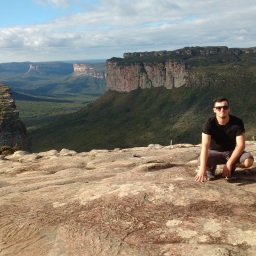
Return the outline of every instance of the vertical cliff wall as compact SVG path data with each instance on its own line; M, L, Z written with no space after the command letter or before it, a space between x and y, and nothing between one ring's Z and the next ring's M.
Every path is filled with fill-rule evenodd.
M79 63L75 63L77 64L73 64L73 67L74 71L73 76L78 76L89 77L93 77L103 79L104 77L104 73L102 72L96 72L94 69L94 68L87 64Z
M26 128L23 123L19 117L19 113L17 109L14 101L11 95L11 91L10 87L0 84L0 146L6 146L17 147L21 149L29 151L30 149L29 141Z
M194 86L203 86L211 84L215 84L220 75L225 76L232 71L233 74L237 73L235 69L229 71L225 74L219 70L211 70L211 68L206 69L211 65L215 65L215 67L223 63L235 63L230 65L230 67L237 65L241 66L241 63L255 63L256 47L248 48L229 48L225 46L210 46L208 47L187 47L172 51L161 51L129 53L124 53L123 58L113 58L107 61L106 66L106 79L107 89L122 92L128 92L140 88L164 87L170 89L180 87L185 85L189 87ZM224 81L224 77L220 78Z
M168 89L185 85L187 80L188 73L185 67L185 65L179 62L168 60L164 62L159 63L151 62L141 62L132 64L122 65L114 60L108 60L106 64L106 72L107 74L106 79L107 89L122 92L128 92L134 90L138 88L143 88L141 89L156 87L164 87Z

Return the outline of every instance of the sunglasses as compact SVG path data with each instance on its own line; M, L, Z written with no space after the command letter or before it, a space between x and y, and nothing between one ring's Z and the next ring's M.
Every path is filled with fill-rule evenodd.
M219 106L215 107L219 112L223 107L223 110L228 110L229 108L229 106L225 105L227 106Z

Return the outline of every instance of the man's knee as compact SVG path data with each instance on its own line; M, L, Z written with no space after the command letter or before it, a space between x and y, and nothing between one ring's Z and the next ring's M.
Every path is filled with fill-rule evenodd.
M250 158L246 159L245 159L243 163L239 164L236 165L239 167L244 168L248 168L252 166L254 162L254 160Z
M251 167L253 165L254 161L253 159L249 158L250 159L246 159L244 162L245 169L246 168Z

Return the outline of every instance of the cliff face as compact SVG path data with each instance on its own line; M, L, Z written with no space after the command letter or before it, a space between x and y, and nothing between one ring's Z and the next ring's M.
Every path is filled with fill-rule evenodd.
M152 63L146 62L136 63L132 65L124 66L120 66L117 62L111 61L107 61L106 65L107 75L106 77L107 89L113 90L121 92L128 92L135 89L140 88L164 87L170 89L182 86L186 84L188 72L187 71L184 64L169 60L164 63Z
M214 76L204 73L200 74L191 71L193 66L200 67L204 67L210 64L229 63L243 60L245 64L248 60L248 56L254 56L256 52L256 48L229 48L225 46L219 47L187 47L173 51L158 51L148 52L124 53L123 58L113 58L106 61L106 77L107 89L122 92L128 92L140 88L164 87L168 89L184 86L200 86L208 84L215 80Z
M78 63L80 64L73 64L73 67L74 71L73 76L77 76L92 77L99 78L103 79L104 77L104 73L102 72L96 72L93 67L90 66L86 64Z
M0 146L5 146L18 147L24 150L29 151L30 147L29 146L29 142L26 129L19 117L19 113L12 98L11 93L11 89L4 85L0 84Z

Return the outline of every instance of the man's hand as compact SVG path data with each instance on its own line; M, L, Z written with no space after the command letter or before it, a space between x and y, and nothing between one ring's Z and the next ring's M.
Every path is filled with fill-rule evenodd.
M236 136L236 146L230 157L229 157L227 162L225 166L223 168L222 175L223 177L227 177L231 176L232 165L233 165L242 153L245 148L245 137L244 132L242 135L238 136Z
M228 164L228 161L225 166L224 164L224 166L222 172L222 176L225 177L229 177L231 175L232 165Z
M199 170L195 177L195 181L199 182L203 182L206 181L206 173L203 171L201 171Z

